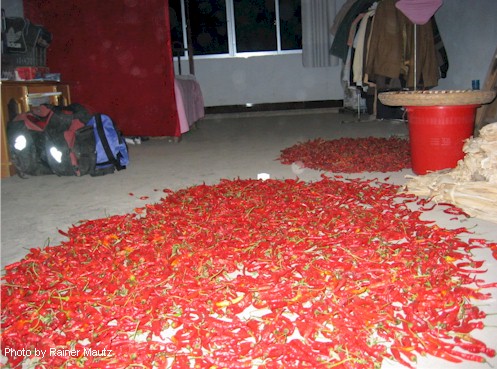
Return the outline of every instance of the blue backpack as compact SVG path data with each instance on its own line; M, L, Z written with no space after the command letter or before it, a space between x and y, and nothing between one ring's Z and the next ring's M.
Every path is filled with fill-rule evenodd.
M96 151L96 162L95 169L89 174L93 176L98 176L112 173L116 170L119 171L125 169L129 162L129 157L126 143L122 136L121 132L117 129L114 123L110 117L104 114L96 114L88 121L87 126L92 126L94 131L95 139L96 143L95 147Z

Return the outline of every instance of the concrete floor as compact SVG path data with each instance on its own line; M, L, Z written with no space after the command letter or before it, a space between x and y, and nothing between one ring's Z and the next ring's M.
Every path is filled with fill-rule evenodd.
M81 220L105 217L112 214L122 214L160 199L163 189L178 189L202 183L216 183L222 178L257 178L258 173L265 172L278 179L299 177L304 180L319 180L321 172L306 169L297 173L291 166L281 164L277 159L281 150L298 142L314 138L368 137L408 136L407 126L404 122L371 120L358 122L355 115L339 114L334 110L256 113L247 115L208 116L198 124L198 128L186 134L179 143L170 142L166 139L152 139L141 144L129 146L131 163L126 170L102 177L58 177L54 175L27 178L13 177L1 180L1 267L19 260L32 248L59 244L64 238L57 230L64 230ZM472 236L497 242L497 225L488 222L471 219L460 222L452 220L444 213L434 211L424 215L447 227L465 227L474 232ZM484 322L490 326L475 335L497 349L497 316L492 315ZM452 365L448 362L422 358L418 364L418 368L487 368L485 364ZM390 176L389 182L400 184L405 182L404 175L413 174L410 170L394 173L372 173L353 175L358 177L383 179ZM482 275L487 281L497 282L497 260L492 259L490 253L484 253L480 256L487 259L488 272ZM486 311L497 313L496 290L492 299L481 303ZM497 367L497 358L487 360L493 367ZM392 364L384 363L385 368L396 367ZM145 201L139 197L148 197Z

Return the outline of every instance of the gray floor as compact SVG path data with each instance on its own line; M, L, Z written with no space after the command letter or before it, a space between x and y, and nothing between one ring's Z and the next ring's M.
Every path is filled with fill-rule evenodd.
M244 115L209 116L197 124L198 128L186 134L179 143L170 142L166 139L152 139L141 144L129 146L131 162L126 170L103 177L68 177L44 176L25 179L13 177L1 180L1 267L5 266L22 258L32 248L59 244L64 238L58 233L59 229L64 230L81 220L104 217L110 214L122 214L160 199L163 189L178 189L202 183L216 183L222 178L256 178L258 173L269 173L271 177L280 179L298 177L304 180L319 180L321 172L306 169L297 173L292 166L282 165L277 160L281 150L298 142L314 138L365 137L370 136L385 137L393 135L404 136L408 135L406 124L399 121L356 121L356 116L337 113L331 110L269 113ZM428 216L438 221L441 226L470 228L474 232L472 236L497 241L497 225L472 219L460 223L450 219L444 213L432 212ZM476 335L497 349L497 317L493 315L486 319L486 324L492 325ZM401 184L405 182L405 175L413 173L409 170L394 173L378 173L358 174L353 177L377 178L382 179L390 177L389 182ZM481 364L450 365L446 362L422 358L418 367L445 368L483 368L488 366ZM489 271L482 276L489 281L497 281L497 262L487 253L480 256L486 258ZM496 291L493 298L483 304L488 312L497 312ZM497 358L488 360L493 367L497 367ZM385 362L384 367L394 367Z

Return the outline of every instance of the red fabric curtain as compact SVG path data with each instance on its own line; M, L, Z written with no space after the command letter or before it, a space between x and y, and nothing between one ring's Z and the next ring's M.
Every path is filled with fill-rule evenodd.
M44 25L53 35L53 40L47 52L47 63L51 72L60 72L64 81L71 85L72 102L81 103L93 110L110 115L126 136L179 136L180 132L174 92L174 73L171 49L168 0L93 0L77 1L55 0L24 0L25 17L34 23Z

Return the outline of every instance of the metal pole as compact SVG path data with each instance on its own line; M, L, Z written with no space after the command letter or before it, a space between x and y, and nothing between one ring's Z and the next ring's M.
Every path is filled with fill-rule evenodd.
M414 91L418 90L417 89L417 26L418 25L414 24Z
M190 5L189 0L186 0L185 3L186 10L187 34L187 46L188 54L189 66L190 74L194 75L195 74L194 65L193 55L192 34L191 28L190 13Z
M361 96L359 89L356 89L357 95L357 111L358 121L360 121L361 117L361 113L360 98L360 94Z

